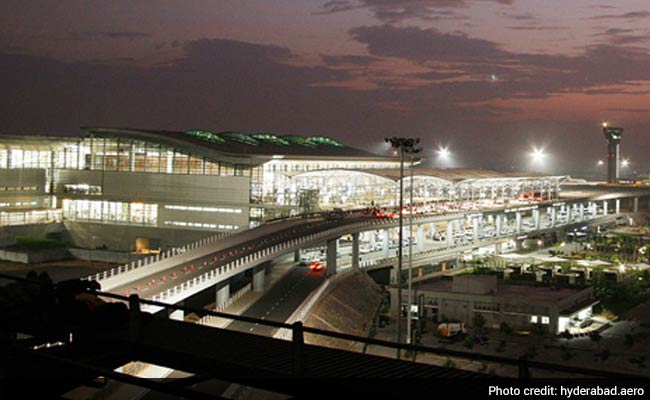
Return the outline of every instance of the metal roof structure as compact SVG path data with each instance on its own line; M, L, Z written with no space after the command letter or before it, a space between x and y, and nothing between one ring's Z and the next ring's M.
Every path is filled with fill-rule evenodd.
M503 173L491 170L466 168L449 168L445 169L439 168L427 168L415 167L413 173L414 178L435 178L453 184L462 182L469 183L477 181L507 181L521 179L547 179L554 178L562 180L567 176L552 176L536 173ZM400 170L397 168L390 169L351 169L347 171L350 171L371 174L395 181L399 181L400 177ZM410 175L409 170L405 169L404 176L408 180Z
M375 154L359 149L347 146L329 137L321 136L276 135L269 133L247 133L228 131L216 133L204 130L171 131L122 128L88 127L81 127L88 134L102 137L123 138L152 141L178 146L201 148L208 150L230 155L263 156L270 157L277 156L330 158L349 157L372 159L393 160L394 158Z
M346 145L329 137L321 136L278 135L260 132L254 133L246 133L231 131L227 131L216 133L205 130L174 131L124 128L100 127L82 127L80 132L60 133L50 133L46 134L27 132L16 134L0 134L0 141L19 141L35 149L49 149L57 146L56 140L78 140L89 136L147 141L185 149L193 153L204 153L215 152L229 156L269 158L287 157L299 159L318 158L328 159L347 158L358 158L369 160L395 161L394 157L379 155Z

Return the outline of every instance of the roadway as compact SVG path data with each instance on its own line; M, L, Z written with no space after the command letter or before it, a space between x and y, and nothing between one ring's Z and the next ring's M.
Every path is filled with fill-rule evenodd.
M248 317L279 322L285 322L298 307L325 279L324 271L316 272L310 271L308 267L295 267L290 271L245 312L241 315ZM235 321L228 325L226 329L249 333L253 333L268 336L272 336L277 329L273 327L254 324L239 321Z

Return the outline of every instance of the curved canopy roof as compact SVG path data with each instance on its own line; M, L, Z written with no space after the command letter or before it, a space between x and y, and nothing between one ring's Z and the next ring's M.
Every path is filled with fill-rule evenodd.
M567 178L564 176L550 176L537 173L503 173L491 170L464 168L449 168L445 169L439 168L425 168L415 167L413 172L414 178L423 177L429 177L434 178L451 183L472 182L484 180L503 180L528 179L547 179L551 178L562 179ZM397 181L400 179L400 171L397 167L393 169L378 169L356 170L378 175ZM409 178L410 172L405 168L405 178Z
M312 136L278 135L267 133L245 133L230 131L216 133L204 130L172 131L147 130L122 128L84 127L81 129L90 134L105 137L120 137L200 148L231 155L264 156L268 157L281 156L335 158L342 157L351 157L369 159L394 160L394 158L379 155L345 145L331 138L323 136Z

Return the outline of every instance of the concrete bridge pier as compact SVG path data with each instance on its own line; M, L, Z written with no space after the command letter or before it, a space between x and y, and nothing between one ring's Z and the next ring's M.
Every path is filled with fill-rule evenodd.
M357 232L352 234L352 256L351 254L352 260L352 268L359 268L360 255L359 246L360 233Z
M532 215L534 226L535 229L538 230L540 229L540 210L538 209L533 209L532 211Z
M433 240L436 234L436 224L432 222L429 225L429 230L431 239Z
M620 214L621 199L616 199L615 202L615 214Z
M499 214L497 214L495 220L495 234L497 238L501 236L502 232L503 215Z
M549 206L550 214L550 227L553 228L556 226L557 222L557 211L556 207L551 206L550 208Z
M327 241L326 259L327 265L327 274L332 275L336 274L337 268L337 262L338 242L338 238Z
M638 213L639 211L639 198L638 196L633 198L633 213Z
M516 234L521 234L522 230L522 215L520 211L517 211L515 214Z
M385 228L382 232L382 252L383 258L388 258L389 256L389 230Z
M294 251L294 262L299 262L301 258L301 249L298 249Z
M252 288L254 292L263 292L265 285L265 277L267 266L270 264L267 262L254 267L253 273L252 284Z
M447 221L446 234L447 244L451 246L452 245L454 244L454 227L452 221Z
M480 221L479 217L473 217L472 220L472 237L474 241L478 240L479 235L479 231Z
M502 251L503 247L501 242L495 244L495 255L501 254L503 250Z
M417 243L416 246L417 251L420 252L423 250L425 234L424 236L424 226L422 225L417 225L416 236Z
M217 283L215 288L216 292L216 298L215 305L217 309L218 309L226 305L230 297L230 285L228 280Z
M584 208L584 203L580 203L578 206L578 211L579 221L584 221L585 217Z
M606 216L608 215L608 200L603 200L603 215Z

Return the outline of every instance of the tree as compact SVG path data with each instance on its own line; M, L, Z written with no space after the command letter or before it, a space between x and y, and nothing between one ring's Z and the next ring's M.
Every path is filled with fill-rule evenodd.
M472 321L473 327L477 329L478 330L480 330L485 327L486 321L482 314L480 313L474 313L474 315Z
M592 342L598 343L601 341L602 337L598 332L594 331L589 334L589 336Z
M568 329L566 329L559 335L563 338L566 339L567 343L572 337L572 334L570 333Z

